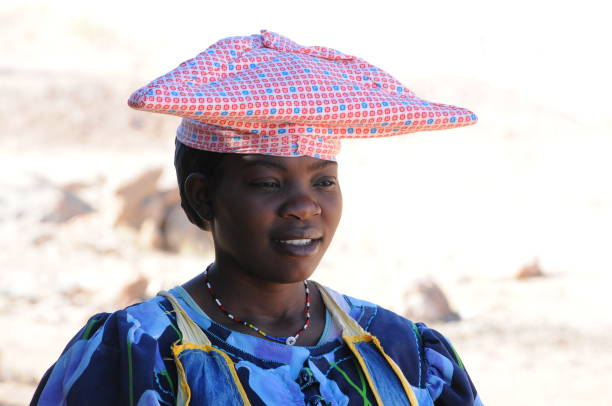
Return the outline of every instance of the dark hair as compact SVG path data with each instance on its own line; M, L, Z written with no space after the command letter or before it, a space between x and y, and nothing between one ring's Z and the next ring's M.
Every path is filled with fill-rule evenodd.
M189 220L195 225L204 230L210 230L210 225L208 221L202 218L190 204L186 196L185 189L185 181L191 173L202 173L211 183L211 187L214 188L222 178L221 162L226 154L221 153L197 149L187 146L176 140L175 143L175 153L174 164L176 171L181 201L181 206L185 212Z

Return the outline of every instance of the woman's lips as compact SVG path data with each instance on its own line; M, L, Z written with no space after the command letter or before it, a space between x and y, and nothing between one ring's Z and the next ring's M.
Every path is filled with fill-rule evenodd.
M313 239L301 238L294 239L272 240L275 248L281 253L285 255L296 256L309 256L317 253L322 242L322 238Z

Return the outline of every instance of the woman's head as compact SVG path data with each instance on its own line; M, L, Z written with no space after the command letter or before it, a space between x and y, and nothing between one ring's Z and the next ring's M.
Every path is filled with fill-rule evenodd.
M281 157L252 154L220 154L194 150L178 144L175 162L181 191L182 205L191 221L195 224L212 232L215 245L216 261L220 267L234 266L245 269L259 279L288 283L306 279L312 274L332 240L342 212L342 197L338 178L336 162L309 157Z

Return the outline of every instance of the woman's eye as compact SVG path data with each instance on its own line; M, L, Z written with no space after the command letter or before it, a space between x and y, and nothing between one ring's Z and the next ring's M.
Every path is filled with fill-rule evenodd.
M316 184L316 186L325 188L329 188L334 186L335 184L336 186L336 181L333 179L321 179L323 180L319 180Z
M270 190L275 189L280 187L279 183L274 181L255 181L257 182L252 182L252 186L253 186L260 189L265 189Z

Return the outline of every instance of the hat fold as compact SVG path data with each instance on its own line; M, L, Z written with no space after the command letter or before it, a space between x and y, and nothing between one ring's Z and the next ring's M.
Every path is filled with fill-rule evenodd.
M261 34L263 41L263 47L273 49L279 51L289 52L323 58L330 60L354 60L356 57L344 54L336 50L321 46L310 46L308 47L302 46L283 36L266 30L261 30Z

